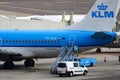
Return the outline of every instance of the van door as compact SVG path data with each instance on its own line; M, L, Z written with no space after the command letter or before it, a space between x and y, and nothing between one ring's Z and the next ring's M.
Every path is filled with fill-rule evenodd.
M83 74L83 66L82 68L81 63L77 63L79 64L79 69L78 67L79 71L79 74Z
M74 67L74 74L79 74L80 73L79 68L79 64L77 63L73 63Z

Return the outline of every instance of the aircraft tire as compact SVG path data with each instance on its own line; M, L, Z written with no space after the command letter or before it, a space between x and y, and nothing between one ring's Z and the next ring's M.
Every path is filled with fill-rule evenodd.
M13 61L5 61L5 63L3 65L4 69L13 69L14 65Z
M34 67L35 63L36 62L32 59L26 59L24 63L25 67Z
M101 49L99 48L97 48L96 52L99 53L101 52Z

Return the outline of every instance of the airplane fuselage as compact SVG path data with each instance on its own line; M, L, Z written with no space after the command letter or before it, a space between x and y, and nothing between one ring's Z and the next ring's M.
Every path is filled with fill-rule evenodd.
M40 30L34 31L18 30L5 30L7 31L1 30L0 33L0 46L3 47L54 47L71 46L73 43L75 46L82 47L95 46L99 46L112 42L113 40L116 36L116 34L112 32L104 32L107 34L112 36L110 37L105 37L105 38L103 37L92 38L92 34L93 35L97 32L92 31L88 31L72 30Z

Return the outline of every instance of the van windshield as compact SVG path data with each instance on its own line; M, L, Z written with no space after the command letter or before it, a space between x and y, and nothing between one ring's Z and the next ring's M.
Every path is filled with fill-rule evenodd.
M66 66L66 64L64 63L59 63L58 66L59 67L65 68Z

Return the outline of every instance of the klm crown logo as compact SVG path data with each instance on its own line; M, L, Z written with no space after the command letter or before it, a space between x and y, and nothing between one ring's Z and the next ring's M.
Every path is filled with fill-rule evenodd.
M107 10L107 8L108 6L103 4L102 2L101 5L99 5L97 6L98 10Z
M92 15L91 13L92 18L114 18L114 11L111 11L107 10L109 6L108 5L104 5L102 2L101 4L97 6L97 10L96 11L92 11Z

